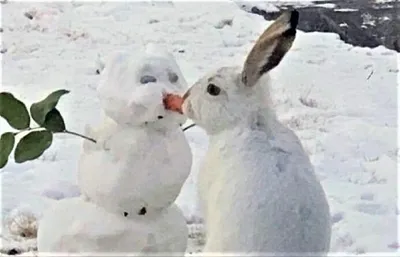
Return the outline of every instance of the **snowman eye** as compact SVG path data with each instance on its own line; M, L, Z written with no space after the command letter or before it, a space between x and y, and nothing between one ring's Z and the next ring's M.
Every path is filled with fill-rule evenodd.
M169 72L168 75L169 80L171 83L175 83L177 82L179 78L177 74L173 72Z
M140 78L140 83L142 84L153 83L157 82L157 79L153 76L149 75L145 75Z

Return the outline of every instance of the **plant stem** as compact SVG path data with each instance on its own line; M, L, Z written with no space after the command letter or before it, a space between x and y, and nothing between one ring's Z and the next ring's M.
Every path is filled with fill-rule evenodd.
M89 137L82 135L78 133L66 130L62 132L68 134L78 136L85 139L90 141L94 143L97 143L96 140L93 139Z
M14 132L14 134L15 136L21 133L34 130L41 129L45 129L41 127L37 127L33 128L29 127L29 128L21 130L17 132Z

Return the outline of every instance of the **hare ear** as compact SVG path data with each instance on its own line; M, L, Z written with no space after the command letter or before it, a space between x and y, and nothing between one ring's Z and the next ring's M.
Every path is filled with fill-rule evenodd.
M247 86L251 86L255 85L259 78L264 74L276 67L280 62L291 47L296 35L296 28L298 23L299 17L298 11L295 10L287 12L278 17L275 22L266 29L256 42L246 59L241 76L242 82Z

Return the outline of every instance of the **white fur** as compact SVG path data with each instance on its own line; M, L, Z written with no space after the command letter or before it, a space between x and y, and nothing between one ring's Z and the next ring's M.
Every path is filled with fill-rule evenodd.
M113 213L107 211L95 204L86 201L79 197L61 200L45 212L39 226L38 237L38 248L41 253L60 252L79 253L84 254L106 252L135 253L137 254L147 252L171 252L183 254L186 249L187 228L185 223L181 222L184 218L179 208L174 204L169 207L164 209L160 214L144 216L134 219Z
M269 79L267 74L262 80L253 75L251 85L245 85L242 75L254 71L263 64L274 51L280 40L284 43L290 40L285 35L275 34L269 38L269 32L262 35L269 40L259 41L272 44L257 48L265 51L264 55L253 50L252 62L243 70L239 67L224 67L200 79L186 94L186 98L183 104L183 112L197 124L205 129L210 138L208 150L199 173L198 184L200 199L206 224L207 240L203 252L262 252L269 255L280 254L308 253L324 255L329 249L331 233L330 212L325 194L315 174L309 159L295 133L279 122L274 113L267 94ZM220 94L216 96L207 93L207 87L211 83L221 88Z
M165 51L149 46L143 55L132 55L122 52L114 54L106 63L97 91L104 113L104 119L100 126L95 128L87 125L85 134L98 142L85 141L78 167L78 183L86 203L81 200L63 200L45 215L39 228L39 251L108 251L170 251L183 253L186 248L187 236L186 220L173 204L190 172L192 160L191 150L180 126L186 120L184 116L164 109L163 100L163 93L183 93L187 88L187 84L172 55ZM157 80L146 84L140 83L143 75L152 76ZM178 76L178 81L170 81L171 72ZM55 235L53 229L60 229Z

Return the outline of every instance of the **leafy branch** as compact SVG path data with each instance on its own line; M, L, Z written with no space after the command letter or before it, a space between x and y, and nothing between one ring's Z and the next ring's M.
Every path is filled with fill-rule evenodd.
M58 133L63 133L77 136L96 143L94 139L88 137L75 132L67 130L63 117L56 107L61 97L70 91L61 89L53 92L44 99L31 105L29 111L24 103L8 92L0 92L0 116L4 118L12 128L19 130L16 132L5 132L0 137L0 169L4 167L8 162L9 156L14 148L14 158L16 163L21 163L36 159L42 155L51 145L53 141L53 134ZM28 132L20 140L15 146L16 140L16 136L24 132ZM31 117L38 127L30 127L31 121Z
M4 118L12 128L18 132L5 132L0 137L0 170L8 163L9 157L15 145L14 156L15 163L21 163L39 158L51 145L53 141L53 135L56 133L62 133L80 137L96 144L96 140L73 131L67 130L63 117L56 107L59 101L62 96L69 93L69 90L61 89L53 92L41 101L32 104L28 110L25 104L8 92L0 92L0 116ZM26 133L20 140L16 144L16 137L22 133ZM192 124L182 129L184 132L196 125ZM31 118L39 126L31 127Z

